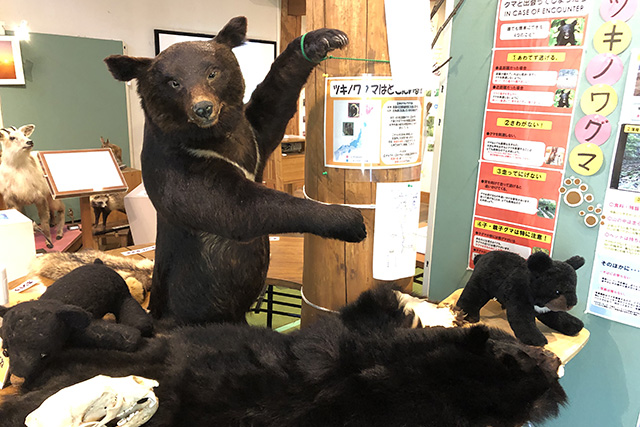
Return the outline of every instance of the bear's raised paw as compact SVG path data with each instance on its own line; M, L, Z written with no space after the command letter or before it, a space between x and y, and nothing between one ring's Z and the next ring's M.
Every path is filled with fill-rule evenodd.
M340 30L324 28L307 33L304 40L304 53L311 61L318 62L322 61L327 55L331 51L342 48L348 44L348 38L346 34Z

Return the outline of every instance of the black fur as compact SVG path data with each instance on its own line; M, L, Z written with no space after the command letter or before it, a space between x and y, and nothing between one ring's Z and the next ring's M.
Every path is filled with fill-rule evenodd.
M577 20L574 20L571 24L565 22L567 21L562 20L558 29L558 34L556 40L556 46L576 45L577 41L575 37L575 28L577 24Z
M115 376L138 375L158 380L159 410L145 426L261 426L288 427L365 426L369 427L418 426L520 426L526 421L539 421L557 414L566 397L555 373L561 361L543 349L523 345L506 333L484 327L407 329L402 327L401 310L391 290L385 287L366 292L338 316L327 317L311 327L289 335L243 325L217 324L181 328L166 336L149 339L145 347L135 353L75 349L57 357L47 373L24 387L37 390L7 400L0 408L3 427L16 426L49 395L62 387L101 374ZM362 328L357 318L369 318L369 328ZM389 302L395 300L395 313ZM375 313L382 314L375 322Z
M118 273L106 266L98 259L95 264L85 265L73 270L50 285L38 300L23 302L12 307L0 307L2 345L11 360L11 373L27 379L37 377L51 359L55 358L64 348L77 346L99 348L113 348L132 352L142 343L141 335L151 336L153 328L152 319L132 297L124 280ZM101 318L108 313L113 313L119 323L109 322Z
M577 277L575 271L584 264L584 259L577 255L563 262L553 260L543 252L537 252L531 255L526 260L517 254L505 251L493 251L475 257L475 268L456 305L465 312L467 321L474 322L479 320L479 311L490 299L495 298L506 308L507 319L517 338L526 344L541 346L546 344L547 340L537 328L535 322L536 317L544 324L566 335L576 335L583 327L583 322L566 312L578 303L576 291ZM536 313L534 306L545 307L552 311L542 314Z
M153 59L112 56L105 60L115 78L121 80L138 79L138 90L146 117L142 169L146 189L158 215L158 230L150 309L155 318L168 318L182 324L195 324L213 321L243 322L246 312L263 288L269 259L268 233L307 232L351 242L361 241L366 235L363 219L358 210L342 206L320 204L266 188L261 183L265 161L282 139L286 125L295 112L299 93L316 64L305 60L301 52L300 38L294 40L276 60L266 78L255 90L246 106L242 104L244 85L240 69L231 49L245 39L246 18L234 18L212 41L179 43L168 48ZM317 62L330 51L347 45L346 35L339 30L321 29L307 33L304 53Z

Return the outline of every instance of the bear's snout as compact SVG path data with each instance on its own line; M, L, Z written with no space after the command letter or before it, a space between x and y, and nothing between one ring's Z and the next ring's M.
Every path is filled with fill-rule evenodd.
M213 105L211 102L207 101L202 101L197 103L193 106L193 110L196 115L204 119L208 119L211 117L213 110Z
M576 301L574 300L577 298L571 298L564 295L560 295L560 296L552 300L544 305L551 310L556 312L561 311L568 311L572 309L575 305Z

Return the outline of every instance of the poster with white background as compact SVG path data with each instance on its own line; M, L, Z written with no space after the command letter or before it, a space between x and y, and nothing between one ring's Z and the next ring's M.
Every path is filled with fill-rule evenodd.
M393 280L413 276L415 272L415 263L417 248L420 206L420 181L413 182L389 183L377 183L376 206L374 228L373 259L373 277L378 280Z

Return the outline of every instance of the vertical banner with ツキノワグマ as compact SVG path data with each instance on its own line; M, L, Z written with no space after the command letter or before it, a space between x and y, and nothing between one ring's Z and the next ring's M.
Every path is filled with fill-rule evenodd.
M557 220L556 215L567 158L572 116L577 103L576 94L580 72L590 0L579 0L569 3L555 3L499 0L491 70L488 90L468 265L473 268L473 256L493 250L506 250L528 257L533 251L544 251L550 254Z
M325 165L330 167L358 169L363 167L375 169L409 167L421 164L423 152L422 128L424 116L424 90L420 88L398 88L390 77L328 77L326 81L325 102Z

